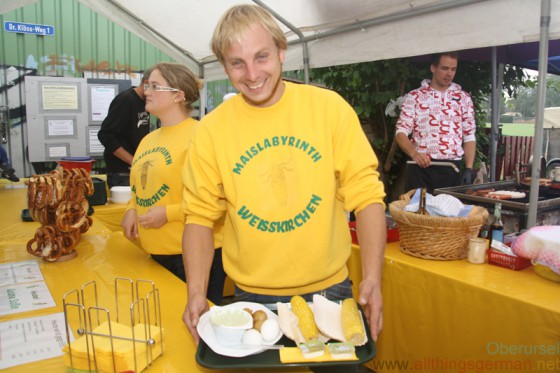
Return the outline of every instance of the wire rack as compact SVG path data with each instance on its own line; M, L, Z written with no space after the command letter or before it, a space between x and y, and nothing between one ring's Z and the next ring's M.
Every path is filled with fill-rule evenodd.
M141 279L135 281L129 278L117 277L114 280L114 322L110 309L100 305L97 282L91 281L83 284L80 289L75 289L68 292L63 296L63 304L67 339L68 343L65 358L65 363L72 371L117 372L123 370L123 362L119 360L120 352L117 345L122 349L123 343L133 357L133 365L128 363L125 370L132 370L139 372L150 366L157 357L163 353L163 330L161 322L161 312L159 292L153 281ZM71 335L78 335L81 339L80 343L85 349L80 351L70 343ZM110 345L110 358L100 352L100 345L96 349L96 344L105 346ZM126 331L123 336L122 330Z

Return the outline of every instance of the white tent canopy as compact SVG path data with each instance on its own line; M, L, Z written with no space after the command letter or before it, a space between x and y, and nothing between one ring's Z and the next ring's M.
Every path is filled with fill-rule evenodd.
M291 46L287 52L283 70L304 69L306 79L308 67L321 67L420 55L437 52L499 46L539 41L539 69L544 70L548 56L548 39L560 39L560 0L319 0L253 0L251 1L271 10L283 24ZM209 45L214 27L225 10L235 4L252 2L236 0L214 0L203 2L192 0L160 0L156 3L150 0L80 0L83 4L150 42L189 67L207 81L224 77L222 67L214 61ZM542 121L545 78L542 73L539 77L539 92L535 138L536 144L542 144ZM528 226L534 226L536 219L536 201L538 196L537 171L534 167ZM497 127L497 89L500 80L494 71L496 60L493 56L494 115L493 126ZM542 151L537 145L534 155L534 164L538 162ZM492 162L496 152L492 148Z
M3 14L26 5L36 2L38 0L2 0L0 3L0 14Z
M548 40L560 39L560 0L252 0L210 0L204 2L197 0L78 0L83 4L159 48L177 61L185 64L206 81L226 78L222 68L216 61L209 46L213 30L222 14L230 7L237 4L254 3L269 9L282 24L290 43L284 66L286 71L321 67L423 55L438 52L502 46L539 41L539 69L544 72L548 55ZM542 144L542 126L545 74L540 74L535 140L536 144ZM529 214L529 226L535 225L538 190L537 167L533 167L533 182L531 188L531 208ZM36 1L32 0L1 0L0 14ZM497 103L497 90L500 85L499 73L495 73L496 63L496 49L492 48L494 99ZM534 165L538 166L541 150L537 145L534 155ZM497 118L493 118L493 126L497 126Z
M285 71L303 69L305 60L311 68L423 55L436 52L500 46L539 41L541 4L539 0L252 0L212 0L204 2L197 0L80 0L83 4L159 48L177 61L185 64L207 81L225 78L222 67L216 62L209 45L213 30L221 15L230 7L237 4L258 4L269 9L284 23L283 27L290 43L284 66ZM551 0L551 21L548 38L552 40L560 39L560 0ZM0 14L37 1L33 0L1 0L0 5Z
M310 67L321 67L420 55L451 50L459 50L539 41L540 11L540 0L293 0L265 0L261 1L215 0L202 2L197 0L80 0L85 5L158 47L178 61L184 63L207 81L224 78L223 68L215 61L209 45L214 27L225 10L236 4L256 2L270 9L294 28L283 27L290 43L284 70L304 69L305 44L308 49ZM552 22L550 29L550 39L560 39L560 22ZM560 19L560 0L552 0L552 19Z

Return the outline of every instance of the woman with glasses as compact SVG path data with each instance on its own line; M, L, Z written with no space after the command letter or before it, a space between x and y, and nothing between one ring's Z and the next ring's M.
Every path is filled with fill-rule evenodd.
M199 98L199 90L203 85L190 70L182 65L174 63L159 63L154 66L148 82L144 87L146 102L146 110L157 117L161 123L161 127L144 137L135 153L131 168L130 179L132 198L129 202L121 224L128 239L139 244L156 261L182 280L186 279L182 255L182 238L185 220L182 204L182 195L183 189L181 175L188 147L198 122L191 117L193 105ZM215 304L221 304L225 275L221 260L221 226L215 229L214 238L219 248L215 252L209 283L208 298Z

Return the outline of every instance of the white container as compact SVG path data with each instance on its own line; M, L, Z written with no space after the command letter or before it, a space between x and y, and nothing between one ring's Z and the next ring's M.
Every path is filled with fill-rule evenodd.
M475 264L481 264L485 263L485 255L488 248L488 240L480 238L472 238L469 240L468 255L468 262Z
M131 187L129 186L115 186L110 189L110 198L112 203L119 204L127 204L128 202L132 197L131 191Z
M252 316L246 311L241 309L229 307L221 307L215 306L210 309L211 313L210 320L214 330L216 339L219 344L225 346L232 346L241 345L245 331L252 328L253 324Z

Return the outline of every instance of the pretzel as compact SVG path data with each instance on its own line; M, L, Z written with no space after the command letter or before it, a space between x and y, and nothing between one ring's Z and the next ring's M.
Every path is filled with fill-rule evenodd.
M86 219L83 224L82 224L80 228L80 232L83 233L87 232L93 223L93 222L92 218L86 215Z
M28 188L27 199L29 208L42 208L48 206L56 206L62 197L62 186L60 178L54 175L33 175L28 182Z
M80 229L87 219L87 209L83 209L82 203L75 203L70 201L66 201L61 203L56 211L56 226L63 232L70 232L73 230ZM87 205L87 200L83 199L86 203Z
M63 245L62 246L63 254L66 255L72 253L79 242L79 240L81 237L81 233L79 230L75 230L67 233L63 232L58 235L62 241Z
M72 200L74 201L82 199L85 191L85 195L92 195L94 191L93 183L89 174L85 169L81 168L75 169L63 169L62 173L65 187L63 193L66 199Z
M48 225L39 227L36 232L34 238L29 241L27 245L27 251L33 255L40 257L49 262L53 262L59 259L62 254L62 243L57 237L56 231L53 226ZM36 243L36 247L32 248L34 243Z
M54 226L50 225L38 227L34 237L27 244L27 251L33 255L40 257L49 262L53 262L59 259L62 255L66 255L72 253L79 241L81 234L79 230L72 231L67 233L58 231Z
M38 222L42 224L43 225L48 225L52 222L55 217L56 211L54 208L50 207L46 207L42 208L34 208L30 209L30 214L33 220Z
M33 220L39 222L42 226L37 229L33 238L28 242L26 247L28 252L49 262L57 261L62 255L72 254L80 239L81 234L87 232L93 223L92 219L87 214L90 205L85 196L93 194L94 190L90 174L84 169L52 170L49 174L39 175L33 175L28 182L27 200L30 213Z

